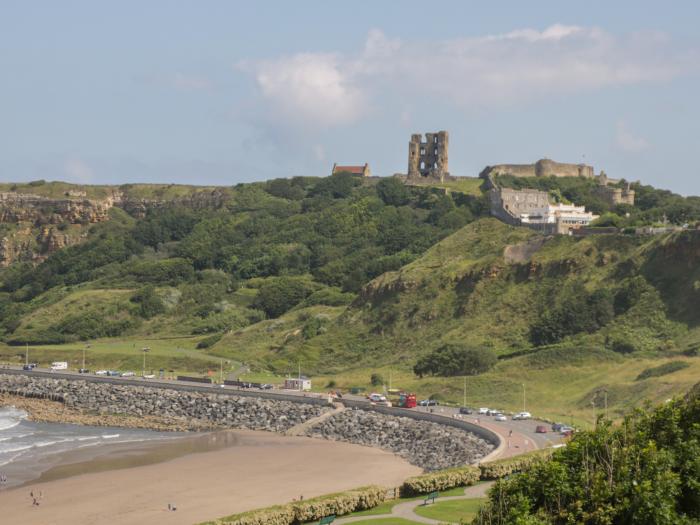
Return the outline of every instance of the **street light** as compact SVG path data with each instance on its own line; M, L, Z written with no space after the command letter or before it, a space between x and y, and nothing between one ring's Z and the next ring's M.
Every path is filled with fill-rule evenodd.
M91 347L91 345L90 344L86 344L83 349L82 364L82 369L85 370L86 366L86 349Z
M150 350L150 348L148 347L144 347L143 349L142 347L143 357L143 362L142 377L145 377L146 365L146 355Z
M526 410L526 388L525 383L522 384L523 392L523 412L527 411Z

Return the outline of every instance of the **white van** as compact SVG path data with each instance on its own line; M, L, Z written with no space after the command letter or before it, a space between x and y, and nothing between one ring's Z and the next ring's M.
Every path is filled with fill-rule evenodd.
M53 371L60 370L67 370L68 368L68 363L66 362L53 362L51 366L51 370Z

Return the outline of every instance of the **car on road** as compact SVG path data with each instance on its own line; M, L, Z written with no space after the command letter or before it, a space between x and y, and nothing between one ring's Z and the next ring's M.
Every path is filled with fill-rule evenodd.
M566 436L572 436L575 431L576 430L572 427L566 425L561 427L559 431L561 435Z
M121 373L118 371L108 370L107 372L106 370L106 375L116 377L121 376Z
M266 390L273 389L273 385L269 384L262 384L260 388L264 390Z
M561 432L561 429L566 426L565 424L561 423L554 423L553 425L552 423L551 430L554 432Z
M514 420L526 420L531 419L532 415L528 412L523 411L516 414L512 416L513 421Z
M89 373L91 371L88 369L84 368L80 368L78 371L78 373L83 374Z
M465 407L460 407L459 409L459 413L465 415L469 415L473 414L473 410L471 408Z
M30 371L34 369L34 366L31 364L25 364L27 365L23 365L22 369L26 371Z
M546 426L544 425L537 425L534 432L543 434L548 432L548 430Z
M497 409L488 409L486 415L491 416L495 416L499 414L502 414L502 411Z
M121 373L121 377L134 377L135 375L135 373L131 371L129 371Z
M496 414L495 419L495 421L506 421L509 419L503 414Z
M109 372L106 370L99 370L94 373L97 375L109 375Z
M386 397L383 395L376 393L371 393L368 397L369 401L377 403L378 402L383 402L387 401Z
M481 415L487 415L490 410L490 409L485 407L481 407L480 409L479 407L478 414Z
M147 374L142 376L145 379L151 379L155 378L155 374Z
M424 399L426 400L421 400L419 403L420 406L436 406L439 404L437 400L431 399Z

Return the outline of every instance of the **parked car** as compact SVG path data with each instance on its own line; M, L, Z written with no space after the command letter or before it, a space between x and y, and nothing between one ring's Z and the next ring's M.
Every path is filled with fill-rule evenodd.
M487 415L490 409L485 407L481 407L483 408L479 408L478 413L480 415Z
M461 414L468 415L473 414L473 410L471 408L465 407L460 407L459 409L459 413Z
M106 370L99 370L94 373L97 375L109 375L109 372Z
M22 369L26 371L31 371L35 367L30 364L25 364L27 365L23 365Z
M507 421L507 417L503 414L496 414L495 419L495 421Z
M537 433L547 433L548 431L547 427L544 425L537 425L535 431Z
M426 399L419 402L420 407L421 406L436 406L439 404L437 400L431 399Z
M151 379L155 378L155 374L147 374L142 377L145 379Z
M114 376L116 377L121 376L121 373L118 371L109 370L105 372L107 376Z
M387 400L385 396L380 394L375 393L371 393L368 397L369 401L377 403L378 402L384 402Z
M561 432L561 429L566 426L565 424L561 423L554 423L551 427L552 431L555 432Z
M495 416L502 413L502 411L497 409L488 409L487 414L489 416Z
M78 373L83 374L88 373L91 371L88 369L84 368L80 368L78 371Z
M273 385L269 384L262 384L260 388L266 390L273 389Z
M564 425L566 426L561 427L559 431L561 435L567 436L571 436L575 431L574 427Z
M134 377L135 375L135 373L131 371L128 371L121 373L121 376L124 377Z
M512 419L515 420L524 420L531 419L532 415L528 412L523 411L513 415Z

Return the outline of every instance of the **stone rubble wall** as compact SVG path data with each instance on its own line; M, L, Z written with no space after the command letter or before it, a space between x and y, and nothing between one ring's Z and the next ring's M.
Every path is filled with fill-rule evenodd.
M492 451L494 445L470 432L454 427L417 419L388 415L359 409L340 412L307 430L307 436L376 447L395 453L409 462L430 471L476 463Z
M159 387L138 386L81 380L38 377L16 374L4 374L0 370L0 393L29 398L39 398L62 402L66 407L106 417L117 415L146 419L152 418L171 423L174 430L211 428L232 428L270 431L284 433L293 427L320 417L333 408L313 403L316 399L290 401L229 393L223 394L178 390ZM304 431L307 436L380 448L398 455L413 464L429 471L475 463L493 451L493 444L467 430L446 424L361 409L347 409L320 420Z
M310 404L271 400L256 397L188 392L159 388L126 386L75 380L36 378L29 376L0 374L0 392L27 397L41 397L61 401L69 407L107 415L113 414L133 416L155 416L170 420L184 419L192 422L192 427L201 428L201 422L212 422L218 427L284 432L294 426L319 416L330 408Z

